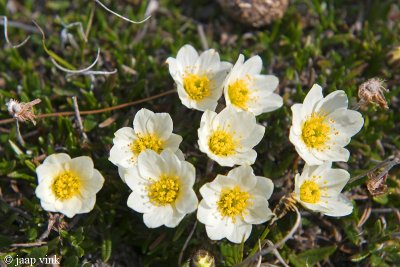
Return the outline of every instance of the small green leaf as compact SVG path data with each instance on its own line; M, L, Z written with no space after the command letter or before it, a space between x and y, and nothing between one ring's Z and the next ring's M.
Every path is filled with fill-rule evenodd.
M112 240L110 239L104 239L102 243L101 249L102 257L103 261L106 262L108 261L111 255L112 249Z
M290 262L295 266L299 266L313 265L327 258L336 251L337 246L328 246L326 247L318 248L305 251L305 252L295 255L290 255L289 258Z

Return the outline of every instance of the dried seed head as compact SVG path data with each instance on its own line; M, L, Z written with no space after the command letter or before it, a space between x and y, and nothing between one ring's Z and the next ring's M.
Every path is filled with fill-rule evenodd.
M9 112L13 117L19 121L23 122L29 120L35 125L36 124L35 120L36 116L33 112L33 106L41 102L41 100L40 99L36 99L30 102L26 103L22 102L18 102L17 100L11 99L7 102L6 101L7 108Z
M383 86L383 80L375 78L372 78L365 82L360 85L358 89L358 95L360 99L360 101L366 104L371 103L379 105L382 108L387 109L388 107L387 102L384 96L384 92L385 92L389 91Z
M380 195L386 193L387 191L387 187L386 182L388 175L387 171L385 174L381 175L377 175L376 173L372 172L371 172L367 174L368 178L367 183L367 188L371 195L374 196Z
M215 260L212 254L209 252L205 250L198 250L193 256L190 262L190 267L215 267Z
M387 54L388 59L388 63L392 66L395 67L400 65L400 46L398 46L394 48Z
M218 0L219 3L224 11L234 19L239 22L254 27L258 28L270 24L270 23L283 17L288 5L289 0Z

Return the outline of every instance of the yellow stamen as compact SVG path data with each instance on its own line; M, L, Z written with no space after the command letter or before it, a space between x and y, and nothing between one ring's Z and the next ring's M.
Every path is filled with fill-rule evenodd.
M232 104L236 106L246 110L247 108L247 104L250 98L250 92L248 88L248 85L244 79L239 79L232 83L228 85L228 95L230 100Z
M162 152L163 150L164 143L156 134L152 134L142 135L138 134L138 139L133 142L129 145L131 150L136 156L140 154L143 150L150 149L158 153L158 154Z
M151 203L157 206L164 206L168 204L173 204L178 196L179 190L180 190L179 179L177 176L163 174L159 178L146 188L148 192L148 196Z
M54 180L52 186L52 190L57 199L66 200L71 198L76 195L80 193L81 182L79 177L71 172L67 171L57 176Z
M210 81L208 77L205 75L199 75L195 74L187 73L183 79L183 86L185 90L191 99L196 100L201 100L210 95L211 93L210 85Z
M321 190L318 185L314 181L308 180L303 183L300 188L300 200L305 202L313 204L318 202L320 200L321 194Z
M232 134L222 130L216 130L211 136L208 142L209 148L213 154L220 156L226 156L231 155L236 153L235 150L237 145L233 138Z
M320 150L326 149L326 144L329 139L329 136L331 128L329 124L325 120L326 116L319 114L314 112L304 123L302 127L302 138L304 142L308 148L314 148Z
M236 222L236 216L240 216L243 220L244 215L248 214L247 209L252 203L250 200L252 197L248 192L242 191L239 186L234 186L236 187L222 189L220 196L218 203L217 201L218 210L223 217L227 216L231 218L234 223Z

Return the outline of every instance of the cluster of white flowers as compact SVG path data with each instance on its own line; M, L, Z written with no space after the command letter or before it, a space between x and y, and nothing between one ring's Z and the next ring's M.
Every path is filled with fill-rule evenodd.
M269 178L255 175L251 166L256 160L257 154L254 148L263 138L266 127L257 124L256 115L278 109L284 104L282 98L274 92L278 85L278 78L272 75L261 75L262 61L258 55L245 61L241 54L235 65L221 61L218 53L211 49L199 55L191 45L185 45L179 50L176 58L168 57L169 71L177 86L178 95L184 105L189 108L204 111L198 130L198 145L200 150L221 166L235 167L226 175L217 175L214 180L203 185L200 189L201 199L200 204L193 188L196 178L196 168L185 159L179 147L183 137L173 133L173 122L169 114L142 109L136 113L133 123L133 128L125 127L116 131L109 159L117 167L120 177L132 191L127 201L128 207L143 214L144 223L150 228L163 226L176 227L187 214L197 211L197 219L205 225L209 239L218 240L225 238L236 243L244 242L250 236L252 225L264 223L274 216L268 202L275 186ZM344 148L363 126L362 114L348 109L348 100L344 91L335 91L324 98L320 85L314 85L304 100L303 104L292 105L293 120L289 139L306 163L302 173L296 175L293 198L307 208L332 216L343 216L352 212L352 203L340 193L350 177L347 171L340 169L331 169L332 162L349 160L349 151ZM43 208L49 211L65 213L68 217L93 210L96 194L102 187L104 179L94 167L91 159L87 157L70 158L67 154L55 154L48 157L37 170L39 184L36 191ZM226 107L218 113L214 112L222 95L225 99Z
M341 192L343 188L350 178L349 172L341 169L331 169L332 162L341 161L348 161L350 155L349 151L344 148L350 141L352 136L359 132L362 127L364 122L360 113L356 111L348 109L348 99L344 91L338 90L331 93L324 98L322 93L322 89L319 85L315 84L311 89L305 98L303 104L294 104L292 107L293 116L289 139L294 145L298 153L306 163L301 175L297 174L295 178L295 186L294 195L295 199L305 207L311 210L317 211L330 216L344 216L350 214L353 208L352 204Z

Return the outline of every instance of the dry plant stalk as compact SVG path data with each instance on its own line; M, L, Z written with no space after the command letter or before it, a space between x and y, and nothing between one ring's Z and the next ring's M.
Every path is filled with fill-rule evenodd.
M386 182L388 175L388 173L386 173L382 176L375 174L377 173L371 172L367 174L368 178L367 183L367 188L369 192L372 196L375 196L383 194L387 192L387 187Z
M361 84L358 89L358 95L360 99L360 104L367 104L371 103L379 105L381 108L386 109L388 108L387 102L383 93L388 91L383 85L383 80L376 78L372 78Z
M23 102L18 102L17 100L11 99L6 103L9 112L14 118L21 122L25 122L25 121L29 120L35 125L36 125L36 121L35 120L36 116L33 111L33 106L41 102L41 100L40 99L36 99L32 101L27 103Z

